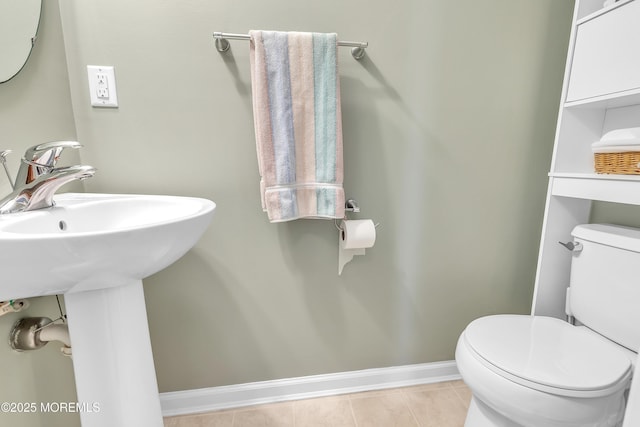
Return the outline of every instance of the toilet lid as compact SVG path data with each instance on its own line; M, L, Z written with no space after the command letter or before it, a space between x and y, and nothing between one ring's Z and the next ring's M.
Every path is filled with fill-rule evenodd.
M498 315L480 318L469 324L464 332L466 344L492 368L499 370L511 379L528 386L540 389L551 388L557 393L570 392L605 391L625 385L623 381L630 377L632 367L629 359L616 345L607 341L593 332L576 327L556 318L518 315Z

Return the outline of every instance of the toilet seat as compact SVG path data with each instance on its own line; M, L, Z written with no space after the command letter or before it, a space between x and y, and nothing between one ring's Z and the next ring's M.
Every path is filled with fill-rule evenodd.
M495 315L477 319L468 325L463 335L465 345L473 356L484 366L498 374L516 383L533 389L560 396L581 397L594 397L610 395L626 386L632 372L632 366L628 357L614 344L604 340L593 332L573 326L556 318L537 316L509 315Z

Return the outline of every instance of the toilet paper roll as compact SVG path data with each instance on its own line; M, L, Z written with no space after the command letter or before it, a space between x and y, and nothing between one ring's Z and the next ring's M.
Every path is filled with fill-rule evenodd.
M341 224L341 229L342 229L340 242L343 249L355 249L370 248L375 244L376 234L375 226L372 220L368 219L363 220L343 220Z

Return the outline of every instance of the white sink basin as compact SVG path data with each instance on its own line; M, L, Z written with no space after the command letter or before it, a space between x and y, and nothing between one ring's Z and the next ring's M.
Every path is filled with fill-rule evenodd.
M0 289L0 300L75 292L122 285L133 279L142 279L166 267L181 257L195 244L210 222L216 206L214 202L204 199L172 196L83 194L72 194L55 195L56 206L53 208L0 216L0 269L3 279Z
M5 300L64 293L72 348L78 403L98 410L80 411L82 427L132 427L163 426L162 417L148 327L142 279L166 267L184 255L197 241L210 223L216 204L206 199L167 196L89 194L65 194L55 196L56 207L21 213L0 215L0 300Z

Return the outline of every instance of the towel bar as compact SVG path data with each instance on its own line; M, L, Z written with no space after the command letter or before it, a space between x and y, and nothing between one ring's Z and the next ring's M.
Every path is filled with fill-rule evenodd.
M218 32L214 32L213 35L215 42L216 49L220 52L226 52L230 47L228 40L250 40L250 36L247 34L239 34ZM355 60L361 60L365 55L365 50L368 46L368 42L337 41L337 45L343 47L352 47L351 53Z

